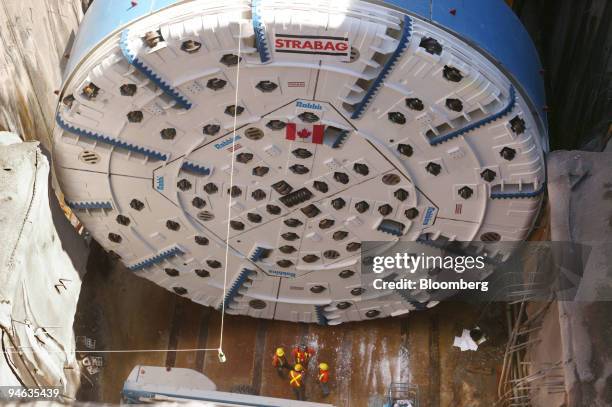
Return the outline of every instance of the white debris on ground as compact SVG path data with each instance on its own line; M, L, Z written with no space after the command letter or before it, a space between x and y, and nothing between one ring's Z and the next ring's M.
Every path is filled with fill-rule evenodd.
M49 163L38 147L38 142L23 142L13 133L0 132L0 235L2 239L0 250L0 338L2 352L0 356L0 386L60 387L65 396L73 398L79 385L79 369L75 356L75 341L72 327L80 288L81 280L70 259L63 249L52 219L48 196Z
M476 351L478 348L478 344L472 339L470 335L470 331L464 328L460 337L455 337L454 339L453 346L457 347L461 349L461 351L468 351L466 350Z

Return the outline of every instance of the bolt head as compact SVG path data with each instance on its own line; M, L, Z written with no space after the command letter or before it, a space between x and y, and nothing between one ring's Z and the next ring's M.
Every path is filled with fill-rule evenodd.
M303 112L298 115L298 118L304 122L309 123L314 123L320 120L318 116L315 114L311 112Z
M220 130L220 126L216 124L208 124L203 127L203 134L206 135L212 135L210 136L217 134Z
M388 115L388 120L396 124L402 125L406 123L406 119L403 113L399 112L389 112Z
M427 52L433 55L440 55L442 52L442 46L436 39L428 37L423 37L420 42L419 47L424 48L426 52Z
M225 107L224 113L230 116L237 116L241 115L244 111L244 107L240 106L232 105Z
M366 212L369 208L369 204L365 201L361 201L355 204L355 209L358 211L356 212L362 213Z
M344 279L352 277L355 273L353 270L346 269L348 270L343 270L339 273L339 277Z
M339 172L335 172L333 177L335 178L333 179L342 184L347 184L349 181L349 176L345 173Z
M257 200L255 201L261 201L259 200L265 199L266 195L265 191L264 191L260 189L256 189L258 190L253 191L251 195L253 199Z
M230 222L230 227L235 230L242 231L240 230L244 230L245 226L243 222L232 220Z
M482 179L483 179L488 182L492 182L496 177L496 172L490 169L484 169L486 170L482 171L480 175L481 175Z
M220 62L221 63L229 67L237 65L241 60L241 58L236 55L232 54L226 54L221 57Z
M163 140L171 140L175 138L177 134L176 129L172 128L166 128L162 130L161 129L160 135Z
M319 260L319 257L313 254L309 254L305 256L301 259L306 263L313 263ZM320 286L316 286L311 288L311 292L315 287L322 287ZM323 291L322 289L321 291Z
M130 223L130 219L126 216L122 215L118 215L116 218L117 223L118 223L124 226L128 226Z
M404 213L406 217L410 220L412 220L419 216L419 212L417 208L408 208Z
M441 167L442 168L440 164L434 162L430 162L425 166L426 171L435 176L439 175L441 171Z
M260 223L262 220L262 216L256 213L247 213L247 218L250 222L255 223Z
M378 210L379 212L382 216L386 216L392 213L393 209L389 204L385 204L380 206L379 206Z
M399 144L397 148L397 151L401 154L407 157L411 157L413 155L414 151L412 146L407 144Z
M473 194L473 189L467 186L464 186L458 190L458 194L464 199L469 199Z
M446 106L449 110L457 112L461 112L463 109L463 105L460 99L450 98L445 100L447 101L445 102Z
M200 49L202 45L200 42L193 40L190 39L183 42L181 46L181 50L190 54L194 53L200 50Z
M394 192L394 197L399 200L401 201L405 201L408 197L409 196L409 192L402 188L400 188Z
M286 127L286 123L280 120L270 120L266 125L266 127L270 128L272 130L281 130Z
M363 176L367 176L369 173L369 169L367 165L362 163L355 163L353 166L353 170L357 173Z
M526 129L526 125L524 120L518 116L516 116L512 119L511 119L509 123L510 123L512 131L516 134L523 134Z
M203 190L208 194L213 194L217 192L218 190L218 188L214 183L210 182L203 187Z
M137 90L137 86L134 84L124 84L120 86L120 94L123 96L133 96L136 94Z
M226 86L227 82L227 81L224 80L219 78L212 78L207 81L207 83L206 87L212 90L217 91L222 89Z
M346 204L345 200L341 198L334 198L331 203L333 208L337 210L339 210L343 208Z
M406 105L409 109L417 111L421 111L424 110L424 105L421 99L417 98L406 98L405 101Z
M267 80L263 80L258 83L255 87L262 92L267 93L272 92L278 88L278 85L275 83Z
M127 118L129 122L134 123L140 123L143 119L144 115L143 115L142 111L132 111L127 114Z
M309 171L308 167L305 166L300 164L295 164L289 167L289 169L295 174L302 175L308 173Z
M192 201L192 204L195 208L200 209L204 208L206 205L206 201L203 199L199 197L195 197Z
M164 40L163 39L159 31L150 31L145 34L144 39L144 40L148 47L152 48L158 45L160 41Z
M460 82L463 78L463 76L460 70L454 67L449 66L445 65L443 71L443 77L447 80L451 82Z
M509 161L511 161L515 158L516 154L516 150L512 148L508 147L504 147L500 152L500 156L506 160Z
M253 176L257 176L261 177L266 175L269 171L269 167L262 166L258 166L258 167L253 168L252 173Z
M182 191L186 191L191 189L192 185L187 179L183 179L177 182L177 188L178 188Z
M248 153L242 152L244 153L239 153L236 157L236 161L240 163L245 164L249 162L253 159L254 155L252 153Z
M324 182L320 181L314 181L313 183L313 187L318 191L322 193L327 193L329 189L328 185Z

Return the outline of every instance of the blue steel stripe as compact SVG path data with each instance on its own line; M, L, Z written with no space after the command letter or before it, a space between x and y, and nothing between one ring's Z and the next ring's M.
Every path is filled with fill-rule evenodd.
M113 207L111 202L109 201L67 201L67 204L70 208L79 210L80 209L112 209Z
M514 88L512 85L509 90L509 100L507 105L499 112L475 122L467 125L460 129L445 135L440 135L429 140L430 145L436 145L447 141L454 138L458 137L497 120L512 112L516 104L516 93Z
M412 25L412 21L410 17L404 15L404 21L402 33L398 46L385 64L383 68L368 90L365 96L358 104L351 116L352 119L358 119L364 113L372 99L373 99L386 78L393 68L407 46L408 46L411 34Z
M509 193L505 192L491 192L490 199L506 199L527 198L531 198L536 197L544 193L546 186L543 184L538 190L521 192L513 192Z
M377 230L394 236L398 236L398 237L402 236L403 232L396 224L392 223L386 223L384 219L379 225L378 224Z
M269 62L271 58L267 40L265 28L262 21L260 14L259 15L260 0L252 0L252 20L255 36L256 47L259 53L261 62L265 63Z
M265 253L266 249L262 247L256 247L249 258L251 261L256 262L260 260L261 260L263 254Z
M239 292L240 288L242 288L248 278L255 271L248 269L244 268L239 274L230 288L227 292L222 304L219 307L220 311L222 308L222 306L226 308L232 303Z
M539 72L541 66L537 51L529 35L513 11L502 0L472 0L468 1L448 0L385 0L376 3L385 6L392 6L413 14L439 25L466 39L474 46L488 55L517 81L516 85L527 92L540 117L546 126L546 114L539 108L545 104L543 80ZM70 77L76 67L96 45L101 43L106 38L136 20L158 12L166 8L182 4L180 0L139 0L135 7L125 7L125 0L105 0L93 2L88 9L79 28L67 66L65 79ZM457 9L455 14L448 13L451 8Z
M210 168L204 167L198 164L193 163L185 161L182 165L181 169L184 170L194 172L203 175L210 175L211 171Z
M132 144L90 131L80 129L69 124L64 121L59 113L56 117L56 121L60 128L61 128L65 131L100 142L112 145L116 147L126 149L133 152L139 153L154 159L164 161L168 158L166 154L143 147Z
M348 136L349 132L350 131L343 130L338 133L334 138L324 136L323 143L324 144L329 146L332 148L338 148L344 143Z
M153 265L161 262L166 259L174 257L180 255L184 253L181 249L176 246L172 248L161 252L151 257L129 266L127 267L132 271L136 271L144 269Z
M324 308L325 306L320 305L316 305L315 308L315 312L317 320L318 325L320 325L324 326L328 325L328 320L326 316L325 317Z
M136 55L132 54L129 48L128 40L129 36L129 30L127 29L122 32L120 42L119 44L124 58L144 75L152 81L169 96L174 100L182 107L189 110L192 106L191 102L170 85L150 68L146 66L143 62L138 59Z

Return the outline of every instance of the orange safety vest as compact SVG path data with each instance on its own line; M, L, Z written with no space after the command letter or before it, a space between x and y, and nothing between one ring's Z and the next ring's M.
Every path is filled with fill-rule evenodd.
M319 370L319 382L322 383L327 383L329 379L329 372L327 371Z
M287 365L287 361L285 356L281 357L279 357L275 354L273 358L273 359L272 363L274 367L282 367Z
M309 360L312 356L313 352L309 349L305 351L301 351L299 348L295 348L292 352L296 363L306 365Z
M302 373L297 372L291 369L290 374L290 386L293 387L298 388L302 387L302 377L303 377Z

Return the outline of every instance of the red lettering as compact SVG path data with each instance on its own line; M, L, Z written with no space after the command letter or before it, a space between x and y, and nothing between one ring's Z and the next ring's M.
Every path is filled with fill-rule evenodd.
M348 43L344 42L338 42L336 45L336 50L341 52L349 50L348 49Z
M275 40L275 48L280 49L296 49L338 52L347 52L349 49L349 44L347 41L325 40L288 39L277 38Z

